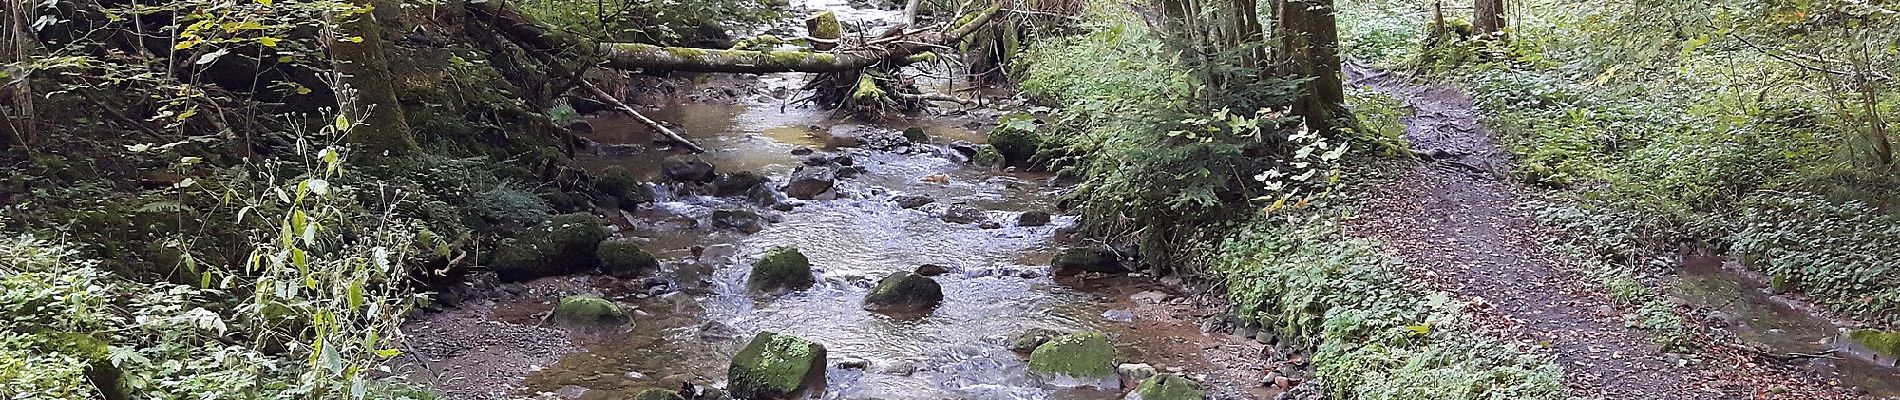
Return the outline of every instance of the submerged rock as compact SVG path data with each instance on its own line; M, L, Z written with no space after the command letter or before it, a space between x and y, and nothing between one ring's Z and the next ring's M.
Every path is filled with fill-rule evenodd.
M1052 217L1050 213L1042 211L1027 211L1018 216L1017 225L1023 227L1034 227L1048 225L1051 221Z
M1141 400L1200 400L1206 398L1206 393L1201 389L1199 384L1189 379L1173 373L1167 373L1154 376L1143 381L1134 392L1139 395Z
M781 246L769 249L754 266L748 277L747 285L748 289L757 292L774 293L807 289L813 286L815 282L809 260L796 247Z
M1080 378L1101 378L1114 374L1113 366L1117 354L1113 345L1104 334L1097 332L1083 332L1057 337L1037 347L1030 356L1029 369L1033 372L1051 373Z
M942 287L931 278L907 271L899 271L891 274L882 280L865 296L863 309L879 312L916 313L926 311L940 304L943 299Z
M600 262L596 254L599 244L610 235L593 214L573 213L556 216L541 225L527 230L499 244L489 265L502 281L515 281L587 271L597 268Z
M837 179L836 172L833 168L820 166L814 167L802 167L795 171L783 189L786 195L793 198L804 200L812 200L832 190Z
M601 261L601 268L603 272L618 277L630 277L658 269L659 264L656 258L633 243L609 240L600 243L597 252L597 256Z
M676 156L667 159L661 163L661 175L664 180L679 182L712 182L717 178L715 173L714 166L696 157L688 156Z
M1064 251L1051 261L1051 273L1058 275L1072 275L1084 272L1113 273L1124 273L1129 271L1122 266L1119 256L1111 250L1100 248L1072 248Z
M800 337L769 332L759 332L743 350L736 355L729 366L727 390L736 398L752 400L779 400L803 398L809 394L823 391L826 371L826 350L823 346Z
M624 323L629 320L628 314L618 305L608 300L595 296L581 296L570 296L562 298L552 314L553 318L559 321L570 323L591 325Z

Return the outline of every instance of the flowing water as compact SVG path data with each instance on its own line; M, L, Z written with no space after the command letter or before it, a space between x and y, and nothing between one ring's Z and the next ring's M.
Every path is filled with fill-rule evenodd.
M1857 387L1878 398L1900 398L1900 371L1891 357L1878 357L1864 346L1849 338L1837 322L1821 316L1810 306L1773 295L1759 277L1752 276L1734 261L1714 256L1691 256L1684 259L1674 294L1697 305L1716 311L1727 323L1728 329L1745 342L1755 344L1777 353L1824 354L1829 357L1812 358L1811 365L1818 372L1847 386Z

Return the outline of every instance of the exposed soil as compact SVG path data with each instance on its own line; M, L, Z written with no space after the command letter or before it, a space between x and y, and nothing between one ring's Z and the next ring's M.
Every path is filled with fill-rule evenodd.
M1404 77L1352 65L1347 72L1353 82L1400 99L1416 113L1406 120L1406 137L1423 162L1372 193L1369 208L1349 225L1355 235L1383 241L1386 250L1409 265L1417 277L1480 304L1481 314L1497 318L1479 318L1507 335L1545 348L1564 369L1566 382L1576 395L1595 398L1627 399L1849 398L1844 392L1789 373L1790 368L1713 346L1689 355L1663 352L1642 332L1626 327L1629 319L1575 263L1551 252L1544 246L1560 234L1539 225L1521 206L1535 194L1504 177L1512 161L1495 143L1490 130L1479 124L1479 112L1471 100L1453 88L1415 83Z

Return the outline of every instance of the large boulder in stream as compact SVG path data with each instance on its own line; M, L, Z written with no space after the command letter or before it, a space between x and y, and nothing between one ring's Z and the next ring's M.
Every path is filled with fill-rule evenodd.
M597 252L597 256L601 262L601 271L616 277L632 277L643 273L657 270L659 266L657 259L652 255L634 244L629 242L608 240L600 243Z
M908 271L899 271L891 274L874 286L864 299L863 308L869 311L895 313L918 313L926 311L940 304L943 300L942 287L933 279Z
M556 307L551 317L556 320L568 323L586 325L600 325L624 323L629 320L629 315L618 305L599 296L569 296L562 299Z
M1119 255L1113 251L1104 248L1091 247L1087 248L1073 248L1065 250L1052 260L1051 267L1051 274L1064 276L1077 274L1085 272L1108 273L1124 273L1129 272L1121 263Z
M780 400L801 398L823 391L825 381L827 355L825 347L800 337L769 332L759 332L745 348L734 357L729 367L727 389L734 398L753 400Z
M517 281L593 270L601 265L597 253L599 244L610 235L593 214L579 213L557 215L546 222L522 232L515 237L502 241L494 253L489 265L502 281Z
M679 182L698 182L703 183L716 181L717 177L713 165L695 157L689 156L676 156L664 160L661 165L661 175L664 180Z
M1057 374L1064 376L1080 378L1102 378L1114 375L1114 363L1117 353L1113 345L1104 334L1097 332L1083 332L1057 337L1039 346L1031 353L1029 367L1032 372Z
M827 166L808 166L802 167L795 171L783 189L786 195L793 198L804 200L814 200L833 189L837 176L836 170Z
M749 290L766 293L777 293L807 289L814 285L815 281L809 259L796 248L788 246L780 246L769 249L754 265L748 277L747 286Z
M1199 384L1189 379L1173 373L1164 373L1143 380L1134 392L1142 400L1203 400L1206 396L1205 391L1201 389Z

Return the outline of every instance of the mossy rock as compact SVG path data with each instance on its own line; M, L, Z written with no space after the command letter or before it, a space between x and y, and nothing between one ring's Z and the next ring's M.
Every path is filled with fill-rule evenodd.
M1196 382L1172 373L1164 373L1152 377L1142 382L1136 390L1143 400L1200 400L1205 398L1206 394Z
M557 320L570 323L591 325L600 324L616 324L628 321L628 314L618 305L608 300L595 296L569 296L562 299L553 312L553 318Z
M994 145L983 145L978 147L975 156L970 160L980 166L999 166L1004 164L1004 158Z
M1887 357L1900 357L1900 331L1894 331L1890 332L1870 329L1863 329L1850 333L1850 338Z
M657 388L650 388L641 391L633 397L633 400L686 400L676 392L669 390Z
M863 309L879 312L912 313L924 312L942 303L943 297L941 285L931 278L920 275L910 271L899 271L891 274L882 280L867 293L863 303Z
M747 346L733 358L729 367L727 389L734 398L754 400L775 400L801 398L814 388L823 387L825 380L827 354L825 347L800 337L769 332L761 332L755 336Z
M747 285L750 290L770 293L808 289L815 283L809 259L796 248L789 246L780 246L769 249L754 265L748 277Z
M654 256L632 243L619 241L605 241L600 244L596 254L601 262L602 271L617 277L629 277L657 269L660 265Z
M1043 146L1043 137L1022 125L1033 126L1033 117L1014 115L1003 117L1002 125L990 133L988 142L1002 157L1005 165L1019 167L1031 167L1034 158Z
M621 166L609 166L596 175L593 181L594 188L602 193L614 197L617 201L617 206L623 209L629 209L640 204L652 202L654 197L651 187L637 179L632 172Z
M1087 248L1073 248L1065 250L1051 261L1051 273L1058 275L1071 275L1083 272L1114 273L1120 273L1129 272L1122 266L1119 256L1114 252L1107 249L1095 247Z
M561 214L540 225L522 232L498 245L489 264L502 281L517 281L592 270L599 267L600 261L597 254L598 245L610 235L594 215L583 213Z
M1039 346L1031 353L1029 368L1032 372L1051 373L1074 377L1098 378L1114 374L1113 366L1117 353L1113 345L1104 334L1097 332L1084 332L1060 336Z

